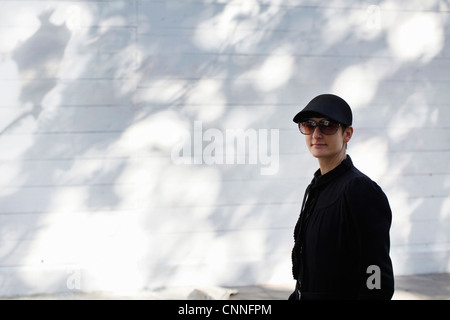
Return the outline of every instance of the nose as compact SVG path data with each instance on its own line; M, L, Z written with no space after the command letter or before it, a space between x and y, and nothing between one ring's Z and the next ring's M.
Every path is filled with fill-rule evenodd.
M319 127L315 127L313 132L312 136L314 139L318 139L322 137L322 133L320 132Z

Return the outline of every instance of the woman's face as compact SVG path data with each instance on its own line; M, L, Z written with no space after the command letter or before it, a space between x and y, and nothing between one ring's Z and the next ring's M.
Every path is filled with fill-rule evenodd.
M332 158L346 153L346 144L351 137L353 131L352 127L347 127L344 133L341 125L335 134L329 135L324 134L320 131L318 127L315 128L313 133L309 135L305 135L306 144L310 152L314 157L319 158ZM311 120L318 122L327 118L311 118Z

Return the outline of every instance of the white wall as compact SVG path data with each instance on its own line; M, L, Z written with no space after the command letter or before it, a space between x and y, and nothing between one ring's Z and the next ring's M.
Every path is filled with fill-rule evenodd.
M392 255L396 274L450 272L450 127L450 93L449 3L445 1L325 1L299 0L39 1L0 1L0 259L0 295L10 295L77 290L131 292L145 288L181 285L242 285L291 282L290 252L293 244L292 234L305 188L317 167L291 118L315 95L328 92L340 94L353 107L355 133L348 150L356 166L377 181L387 193L393 210ZM226 149L226 133L247 133L249 149L243 163L207 164L225 158L236 148ZM180 158L179 142L193 143L191 158ZM201 164L178 163L196 158ZM261 174L272 165L273 173Z

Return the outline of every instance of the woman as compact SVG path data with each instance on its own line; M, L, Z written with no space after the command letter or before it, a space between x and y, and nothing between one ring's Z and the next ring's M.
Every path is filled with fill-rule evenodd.
M394 291L394 281L392 265L389 255L390 244L389 231L391 223L391 211L387 198L379 186L364 174L355 168L350 157L346 154L347 144L353 136L352 113L349 105L341 98L335 95L325 94L316 97L292 119L299 125L300 132L304 134L307 147L312 155L318 159L319 166L310 185L306 189L299 218L294 231L295 244L292 253L293 275L297 282L296 288L289 298L294 300L323 299L391 299Z

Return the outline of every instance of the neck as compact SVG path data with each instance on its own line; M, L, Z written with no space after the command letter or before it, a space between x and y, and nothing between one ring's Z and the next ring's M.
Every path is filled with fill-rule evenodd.
M325 158L318 158L319 166L320 166L321 174L324 175L329 172L331 171L341 164L342 161L346 159L347 155L344 150L343 154L342 152L334 156Z

